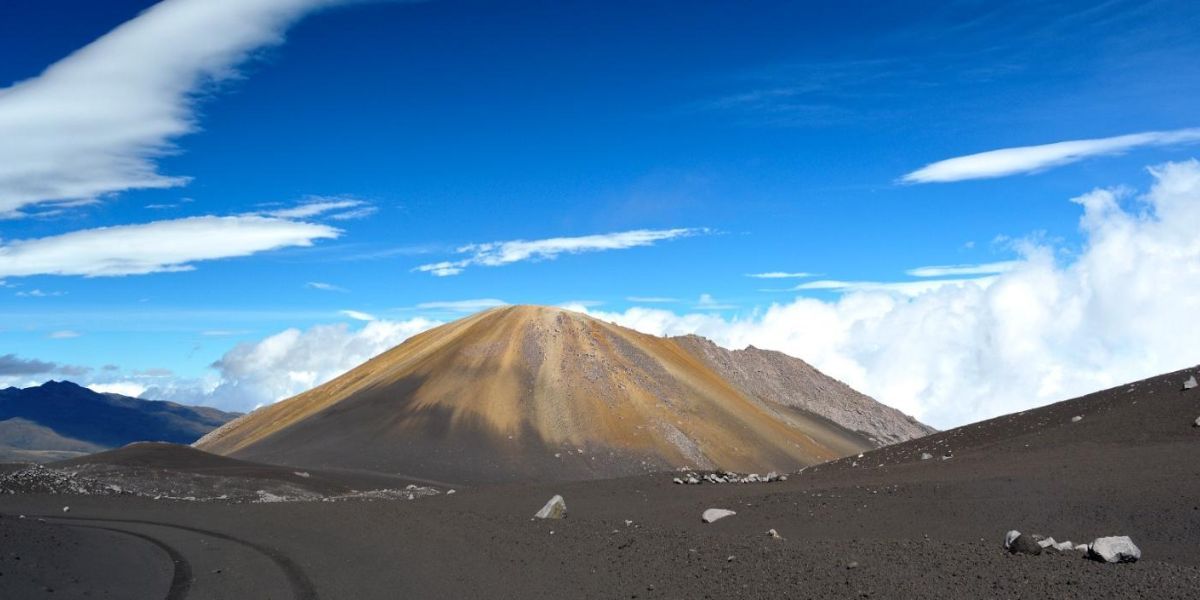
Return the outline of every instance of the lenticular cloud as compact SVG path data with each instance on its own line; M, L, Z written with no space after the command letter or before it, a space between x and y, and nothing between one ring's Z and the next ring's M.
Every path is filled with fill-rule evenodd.
M911 297L885 289L849 291L833 302L807 298L776 305L750 318L729 320L711 315L678 315L668 311L643 308L594 315L655 334L699 333L732 348L750 344L794 354L878 399L942 428L1040 405L1200 362L1200 230L1200 163L1194 160L1152 167L1153 186L1141 197L1124 188L1095 190L1072 200L1082 208L1080 223L1085 243L1075 250L1027 241L1017 246L1022 258L984 283L937 287Z
M172 151L171 140L195 129L192 100L205 83L226 78L254 50L281 41L282 31L305 14L335 0L165 0L46 69L42 74L0 90L0 216L19 216L27 206L49 203L62 204L89 202L105 194L131 189L174 187L188 182L186 177L159 174L154 159Z

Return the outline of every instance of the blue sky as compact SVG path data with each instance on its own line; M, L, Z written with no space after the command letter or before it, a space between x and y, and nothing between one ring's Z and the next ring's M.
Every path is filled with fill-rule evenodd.
M199 0L164 1L154 22L138 14L154 2L16 1L1 10L0 57L0 111L0 172L0 279L0 355L14 354L9 381L18 386L61 374L36 372L28 360L93 369L79 378L98 384L132 384L178 398L244 409L291 389L235 398L215 389L231 383L235 347L263 350L262 341L292 327L305 335L326 324L361 342L367 317L402 327L328 364L295 368L315 383L426 324L452 319L488 301L451 309L440 303L477 300L574 305L654 333L706 332L726 344L755 343L797 354L885 400L944 425L1100 386L1117 359L1167 353L1156 338L1111 331L1083 344L1112 351L1083 365L1060 359L1059 374L1043 373L1016 399L956 408L936 380L945 345L924 350L925 380L878 385L880 337L864 338L851 318L836 349L767 338L710 324L761 326L768 311L807 299L844 312L848 296L908 304L921 299L883 286L797 285L822 281L894 283L922 280L905 272L921 266L1031 262L1031 246L1050 249L1057 272L1066 273L1097 243L1072 199L1095 189L1131 190L1117 200L1133 216L1147 211L1139 196L1162 180L1146 168L1197 154L1200 6L1190 2L922 3L368 2L265 0L208 3L199 16L188 13ZM1056 150L1045 160L1026 150L957 164L904 180L929 164L988 151L1145 133L1168 132ZM527 257L497 258L504 250L458 252L463 245L559 239ZM219 56L188 53L245 24L245 42ZM124 23L142 27L138 44L85 47ZM1114 375L1138 375L1199 359L1195 354L1151 360ZM140 238L113 231L83 241L55 236L130 225L146 225ZM95 247L127 244L144 245L97 264ZM819 324L790 322L791 340L820 337ZM447 277L417 270L422 265L471 260ZM989 372L999 357L963 350L976 372ZM1053 356L1070 356L1079 347L1054 338L1044 342ZM201 241L162 258L156 250L190 235ZM37 254L15 252L13 242L53 240ZM987 340L1003 336L976 323L967 338ZM775 280L746 275L774 271L813 275ZM1191 274L1195 258L1185 252L1176 267ZM270 228L237 242L243 226ZM997 273L970 273L985 288ZM1010 159L1015 172L989 172ZM114 141L144 127L144 137Z

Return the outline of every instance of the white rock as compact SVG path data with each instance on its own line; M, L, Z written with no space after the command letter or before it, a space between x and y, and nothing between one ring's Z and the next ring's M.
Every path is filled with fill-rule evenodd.
M1109 536L1095 539L1089 546L1089 556L1107 563L1134 562L1141 558L1141 551L1128 536Z
M1200 427L1200 417L1197 417L1197 418L1194 423L1194 427Z
M1006 533L1005 537L1004 544L1005 549L1010 549L1013 542L1022 534L1016 530L1011 530Z
M1084 552L1088 551L1088 545L1086 544L1077 544L1079 545L1075 545L1073 549L1076 551L1084 551Z
M448 495L455 494L457 490L453 489L448 489L446 493Z
M920 457L921 460L929 460L933 458L932 454L926 452L921 454Z
M546 519L560 519L566 516L567 509L562 495L555 495L546 503L544 507L535 514L535 518Z
M1073 549L1074 545L1069 541L1064 541L1052 545L1056 550L1063 551L1069 551Z
M776 530L772 528L767 531L767 536L776 539L782 540L783 538Z
M674 478L673 479L673 483L678 485L682 485L684 483L682 479L676 477Z
M1048 537L1038 541L1038 545L1044 549L1057 544L1053 537Z
M712 523L716 521L736 514L736 512L731 510L715 508L711 508L704 511L702 515L702 521L705 523Z
M70 507L68 506L64 506L62 509L63 512L66 513L70 511Z
M1195 376L1190 376L1189 379L1184 382L1183 387L1184 390L1196 388L1198 385L1198 383Z
M1083 418L1082 416L1075 416L1071 418L1071 422L1074 423L1080 422Z

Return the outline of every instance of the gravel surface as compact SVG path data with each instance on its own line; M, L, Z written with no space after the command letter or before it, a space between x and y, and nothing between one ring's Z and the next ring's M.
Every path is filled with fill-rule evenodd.
M1200 582L1200 461L1195 460L1200 434L1191 424L1200 406L1200 390L1180 390L1191 369L1040 409L997 419L790 474L787 480L761 485L676 485L673 472L605 481L483 486L411 501L265 504L192 503L123 496L73 497L69 517L160 538L179 551L195 573L209 573L212 556L180 531L239 547L260 562L240 583L255 586L252 597L393 598L1024 598L1194 598ZM1106 536L1130 536L1143 553L1136 564L1104 564L1087 559L1082 552L1048 550L1037 556L1011 554L1002 547L1007 530L1080 542ZM72 527L61 513L61 495L0 495L0 530L8 532L4 552L45 552L49 541L9 528L18 514L28 515L22 527ZM0 577L0 598L16 597L9 573L52 583L100 575L89 571L24 565ZM539 520L531 517L554 494L561 494L570 510L564 520ZM81 545L55 555L86 566L99 550ZM700 513L715 506L738 513L711 524L701 523ZM196 598L212 579L196 578Z

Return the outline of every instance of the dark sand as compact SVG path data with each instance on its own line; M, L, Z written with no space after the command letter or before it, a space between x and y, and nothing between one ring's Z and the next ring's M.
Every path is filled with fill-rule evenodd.
M0 598L89 597L166 598L173 578L186 571L186 598L1137 598L1196 598L1200 593L1200 451L1200 389L1180 391L1191 369L1017 415L1008 416L809 469L781 483L685 486L671 484L672 473L594 482L479 487L416 500L233 504L162 501L130 497L0 496ZM1144 559L1134 564L1102 565L1073 552L1010 556L1000 545L1009 528L1084 543L1105 535L1130 535L1141 548ZM565 496L570 515L560 522L529 519L554 492ZM713 524L701 524L700 513L708 507L730 508L739 514ZM786 539L767 537L772 527Z

